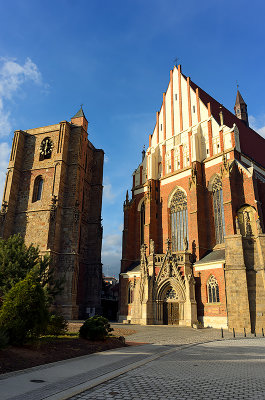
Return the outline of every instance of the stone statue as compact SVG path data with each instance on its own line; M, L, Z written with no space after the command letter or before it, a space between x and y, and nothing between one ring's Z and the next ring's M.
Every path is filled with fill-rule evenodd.
M184 239L184 250L185 252L188 251L188 241L186 236Z
M150 254L154 254L155 252L155 244L153 240L151 238L150 241Z

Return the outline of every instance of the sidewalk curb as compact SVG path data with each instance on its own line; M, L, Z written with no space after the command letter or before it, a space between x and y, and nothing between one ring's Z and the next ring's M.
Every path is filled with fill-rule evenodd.
M84 383L66 390L50 396L46 397L45 400L64 400L68 399L73 396L77 395L85 391L93 388L107 381L117 377L121 375L146 364L163 356L171 353L176 351L179 347L176 346L176 348L171 349L158 353L160 354L153 355L142 360L118 369L112 372L103 375L89 382Z
M176 351L208 343L227 341L235 340L235 338L230 338L225 339L221 338L219 339L209 340L202 342L186 344L181 345L177 345L173 348L164 351L146 358L146 359L139 361L118 369L112 372L103 375L90 381L81 384L60 392L44 398L46 400L66 400L85 391L93 388L110 380L118 377L132 370L142 366L150 362ZM236 339L243 339L241 338L236 338Z

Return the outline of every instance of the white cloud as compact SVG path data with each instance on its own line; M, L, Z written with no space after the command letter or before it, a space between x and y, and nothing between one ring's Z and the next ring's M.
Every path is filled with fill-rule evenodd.
M14 60L9 59L5 58L0 58L0 136L5 136L9 134L12 128L9 118L10 113L6 109L5 104L5 100L11 100L25 82L30 81L34 82L35 84L42 85L42 79L41 74L36 64L32 62L31 58L27 58L23 66Z
M120 233L113 233L107 235L103 237L102 256L102 260L104 272L106 274L115 275L117 278L120 271L120 265L122 245L122 234Z
M0 201L2 201L2 198L4 187L6 175L6 171L8 164L9 159L10 151L11 150L8 144L9 143L2 142L4 143L0 143Z
M103 185L103 200L104 200L110 203L113 203L116 196L115 192L114 194L113 192L111 183L107 180Z
M250 126L262 136L265 138L265 114L263 114L256 117L255 117L251 115L249 117L249 122Z

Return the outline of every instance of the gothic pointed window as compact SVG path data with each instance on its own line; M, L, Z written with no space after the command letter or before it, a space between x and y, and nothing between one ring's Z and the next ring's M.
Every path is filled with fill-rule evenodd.
M216 244L219 244L224 242L225 230L224 215L223 200L222 183L221 179L218 175L214 181L212 186L213 200L214 221L215 227L215 232Z
M218 283L216 279L212 274L211 276L208 280L207 285L208 303L215 303L220 302L219 293L219 287Z
M40 176L39 176L35 179L34 184L33 193L32 202L35 202L41 200L43 189L43 184L44 182L42 177Z
M141 245L144 244L144 234L145 218L145 204L143 200L140 211L140 241Z
M128 304L131 304L133 301L133 293L134 289L132 284L130 283L128 287Z
M172 250L173 252L185 250L188 240L188 223L187 202L187 198L186 194L182 190L178 188L174 194L171 201L170 206L171 231Z

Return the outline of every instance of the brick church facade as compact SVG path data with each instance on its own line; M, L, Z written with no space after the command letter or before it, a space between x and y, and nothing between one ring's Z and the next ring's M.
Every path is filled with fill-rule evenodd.
M220 327L241 331L260 331L265 325L265 237L264 233L265 203L265 140L248 125L247 106L238 90L234 115L183 74L179 65L171 71L169 85L164 95L160 111L156 113L156 123L153 133L149 137L149 145L142 157L142 161L133 174L132 199L127 193L124 205L124 220L123 243L120 280L120 302L119 321L143 324L175 324L191 326L199 321L205 326Z
M92 314L100 312L100 305L102 270L101 257L102 230L101 221L102 185L104 152L95 148L88 139L87 129L88 123L82 109L72 118L71 122L63 121L57 124L23 131L19 130L15 131L4 190L2 207L0 215L0 237L7 238L13 234L20 233L24 238L26 245L34 244L39 246L40 254L50 254L52 262L51 268L55 268L57 278L64 278L64 290L56 299L56 307L69 319L82 318Z

